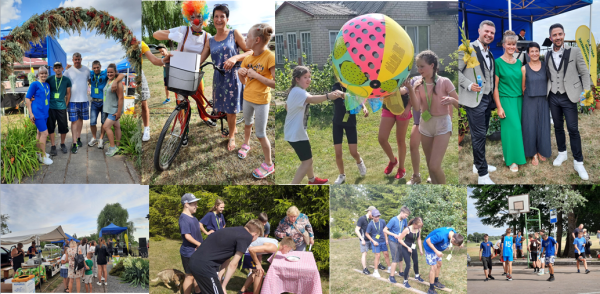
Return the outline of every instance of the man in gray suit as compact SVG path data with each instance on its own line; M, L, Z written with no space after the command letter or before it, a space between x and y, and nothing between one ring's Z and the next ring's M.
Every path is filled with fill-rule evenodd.
M569 133L571 149L574 159L574 168L578 173L582 180L588 180L589 176L584 167L580 134L578 128L578 116L577 103L582 92L590 90L590 75L582 54L578 47L571 47L564 44L564 27L560 24L554 24L549 28L550 39L553 43L552 50L546 56L546 70L548 77L547 92L548 90L548 100L552 117L554 122L555 134L558 150L558 155L552 164L559 167L567 159L566 142L563 119L566 120L567 129Z
M470 43L474 49L472 56L476 56L480 64L472 69L467 69L463 59L464 55L464 51L459 51L459 103L464 106L466 112L471 134L474 163L473 168L473 173L479 173L478 184L494 184L490 178L488 172L492 172L496 170L495 166L488 165L485 156L485 150L486 136L490 121L491 111L496 107L493 98L495 76L494 72L495 68L493 55L489 49L489 44L493 43L495 31L495 26L493 22L488 20L483 20L478 28L479 36L477 40ZM479 86L475 75L480 76L482 81L482 87Z

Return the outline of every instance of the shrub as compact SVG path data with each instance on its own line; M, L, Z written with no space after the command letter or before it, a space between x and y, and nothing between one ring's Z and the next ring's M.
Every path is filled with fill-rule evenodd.
M334 231L336 232L333 232L332 237L335 239L339 239L342 235L342 233L338 231Z
M156 236L149 238L153 241L163 241L165 238L159 235L157 236Z
M20 184L23 177L30 176L39 169L40 165L36 157L37 147L37 139L36 141L37 130L35 126L29 119L23 118L13 121L8 124L6 133L2 134L1 142L2 174L2 183L12 184L16 178Z
M493 110L491 114L489 127L487 132L487 136L489 136L495 133L495 132L499 132L501 130L501 126L500 119L497 113L497 110Z
M319 271L323 273L329 273L329 239L322 239L324 240L318 239L320 240L315 240L312 251L316 261L317 265Z
M119 119L121 127L122 135L120 142L120 153L130 155L136 157L141 153L141 137L142 131L141 126L133 115L125 114Z
M122 281L128 283L133 287L141 286L145 289L149 283L149 260L141 258L135 258L129 257L124 259L122 263L124 267L124 271L120 275Z
M123 264L123 260L121 260L115 265L112 266L114 267L110 270L109 274L113 276L120 276L121 274L124 270L125 269Z

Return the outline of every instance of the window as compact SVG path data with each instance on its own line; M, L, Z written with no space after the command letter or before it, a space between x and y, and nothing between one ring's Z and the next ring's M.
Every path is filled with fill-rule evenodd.
M301 32L301 44L302 52L305 56L306 54L306 59L303 59L303 63L306 64L311 64L312 62L312 57L311 40L311 36L310 32Z
M333 52L335 44L335 41L338 34L338 31L329 31L329 38L330 52Z
M289 33L287 34L288 48L289 60L293 62L297 62L298 58L297 45L296 37L296 33Z
M284 62L284 58L285 54L284 49L285 51L284 42L284 36L281 34L279 34L275 36L276 50L276 63L279 64L283 64Z
M413 43L415 51L415 55L422 51L429 49L429 26L405 26L404 28L407 33L410 37Z

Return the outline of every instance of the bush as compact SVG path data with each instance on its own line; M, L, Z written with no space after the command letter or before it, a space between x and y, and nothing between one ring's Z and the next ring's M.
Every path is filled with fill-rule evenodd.
M122 135L120 142L120 152L123 154L130 155L136 157L138 157L141 152L141 135L142 133L141 126L133 115L125 114L119 119L121 127Z
M341 238L342 234L342 233L338 231L334 231L332 235L333 239L337 239Z
M489 127L486 135L489 136L495 133L495 132L499 132L501 130L501 126L500 119L497 113L497 109L494 109L491 114Z
M329 272L329 242L328 238L323 240L315 240L312 251L316 261L318 269L320 272L328 274Z
M312 64L304 65L310 68L312 81L307 91L313 94L321 94L332 91L331 89L336 80L331 61L332 56L330 54L327 61L320 70L317 64ZM295 61L290 61L285 58L283 69L276 69L276 74L275 78L276 86L275 91L287 91L291 85L293 69L299 64ZM304 54L303 56L304 60L306 57Z
M165 238L159 235L156 236L152 237L149 239L152 241L163 241Z
M2 174L2 183L12 184L16 178L20 184L23 177L30 176L39 169L40 164L36 157L36 152L38 151L36 138L37 130L35 126L29 119L21 118L22 119L10 121L8 124L6 133L2 134L1 142Z
M128 283L133 287L141 286L145 289L149 283L149 260L141 258L135 258L129 257L124 259L122 263L124 267L124 271L120 275L122 281Z
M114 267L110 270L109 274L113 276L120 276L121 274L124 270L125 269L123 264L123 260L121 260L115 265L112 266Z

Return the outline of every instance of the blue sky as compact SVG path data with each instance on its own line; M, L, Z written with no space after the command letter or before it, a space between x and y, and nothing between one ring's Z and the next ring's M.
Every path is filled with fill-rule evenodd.
M107 203L119 203L129 212L129 221L133 221L136 228L134 235L136 240L141 237L149 238L149 221L145 218L149 212L149 186L137 185L40 185L1 185L0 213L9 215L8 227L13 232L31 229L61 225L65 233L82 236L97 232L96 218Z
M253 0L254 1L208 1L207 4L211 14L215 4L227 3L230 13L228 24L234 29L236 29L243 33L247 33L251 26L258 23L268 23L275 29L275 16L274 11L275 3L274 1L266 0L257 1Z
M97 9L106 11L113 16L122 19L125 23L140 40L141 33L141 1L104 0L2 0L1 4L0 25L0 29L10 29L14 28L30 18L33 14L40 14L46 11L59 7L81 7L86 8L93 7ZM67 54L67 61L72 64L71 57L74 52L78 52L82 54L83 60L82 64L91 68L91 62L95 60L99 60L104 68L111 62L117 62L121 60L125 57L125 52L122 48L120 43L112 39L108 39L103 35L96 35L96 31L83 31L79 36L77 32L71 35L63 31L58 39L59 42Z
M561 23L565 29L565 40L574 40L576 31L579 26L584 25L589 26L590 10L589 6L578 9L559 15L555 16L539 21L533 23L533 40L537 42L541 45L545 39L549 36L548 30L551 25L557 23ZM597 43L600 42L600 18L597 18L600 14L600 0L595 0L592 6L592 15L596 17L593 21L592 26L592 33Z
M467 221L467 229L469 235L475 232L483 233L487 233L489 235L494 236L498 236L504 233L505 228L496 228L492 226L483 225L480 218L477 215L477 210L474 205L475 200L469 197L472 195L473 188L468 186L467 191L467 214L468 212Z

